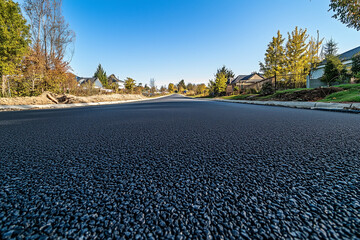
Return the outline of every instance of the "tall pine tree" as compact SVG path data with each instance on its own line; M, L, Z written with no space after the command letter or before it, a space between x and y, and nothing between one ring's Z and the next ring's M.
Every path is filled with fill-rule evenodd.
M94 72L94 77L97 77L105 88L106 87L108 86L108 81L107 76L105 71L101 65L102 64L99 64L97 69L95 73Z
M332 38L328 41L327 41L323 47L322 52L322 57L325 58L331 55L334 56L337 54L338 48L338 43L336 43Z
M222 68L218 69L216 75L215 73L215 77L216 79L219 75L220 76L221 73L225 74L225 76L228 81L234 78L235 76L234 72L230 69L226 68L225 64Z

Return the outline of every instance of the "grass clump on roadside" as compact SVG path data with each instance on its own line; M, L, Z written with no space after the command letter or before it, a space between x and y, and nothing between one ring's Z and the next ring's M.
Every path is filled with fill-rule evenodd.
M226 96L222 97L223 99L230 100L245 100L252 96L257 96L257 94L240 94L242 95L238 95Z
M299 91L308 90L312 90L312 88L296 88L294 89L279 90L277 91L271 96L275 96L279 94L293 93Z

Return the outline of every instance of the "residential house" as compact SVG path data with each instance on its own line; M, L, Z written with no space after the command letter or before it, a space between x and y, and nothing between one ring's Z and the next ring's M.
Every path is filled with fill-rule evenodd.
M318 67L311 71L308 77L307 78L307 88L316 88L324 86L328 86L323 81L322 83L321 78L324 74L326 62L326 60L323 60L319 65ZM339 58L348 70L350 70L352 65L352 58L355 54L360 53L360 46L358 47L350 50L339 55L338 56Z
M125 82L122 80L120 80L113 74L109 76L108 79L108 83L109 85L116 84L118 87L118 89L125 89Z
M103 89L103 86L99 79L95 77L91 78L85 78L77 77L76 79L78 83L78 86L82 86L85 87L90 84L92 84L93 87L97 89Z
M247 89L254 89L258 91L259 91L262 85L262 82L264 82L265 78L258 73L253 73L249 75L240 75L238 76L234 79L229 79L228 84L226 90L226 94L229 95L233 94L235 86L236 87L238 87L239 91L243 91Z

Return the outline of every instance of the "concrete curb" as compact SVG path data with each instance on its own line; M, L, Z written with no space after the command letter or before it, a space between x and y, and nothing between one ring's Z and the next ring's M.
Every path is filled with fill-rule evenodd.
M153 98L140 99L132 100L127 100L117 101L105 102L87 103L83 103L63 104L56 104L36 105L0 105L0 111L4 111L23 110L28 110L49 109L61 109L79 107L95 106L102 105L111 105L118 104L131 103L135 102L148 101L163 98L169 96L167 95L165 96L164 96Z
M213 98L214 101L225 102L237 103L248 104L260 105L273 106L287 107L294 108L306 109L319 110L334 111L343 112L356 113L360 113L360 103L335 103L313 102L293 102L271 101L258 101L236 100L214 99Z

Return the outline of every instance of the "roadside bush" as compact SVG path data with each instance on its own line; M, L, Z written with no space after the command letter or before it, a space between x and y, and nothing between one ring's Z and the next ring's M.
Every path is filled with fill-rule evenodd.
M341 76L345 74L346 70L344 70L344 66L341 61L337 56L333 56L331 55L326 58L326 63L324 71L324 75L321 77L321 81L327 84L327 86L331 86L332 83L336 82L340 82L342 81Z
M261 90L260 89L260 94L265 96L274 94L275 90L273 87L271 82L267 82L263 84Z
M356 83L360 83L360 72L359 72L355 74L354 75L355 81Z

